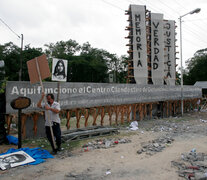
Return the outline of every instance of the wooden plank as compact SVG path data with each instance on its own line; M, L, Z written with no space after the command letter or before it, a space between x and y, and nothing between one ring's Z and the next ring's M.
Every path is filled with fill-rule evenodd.
M130 121L130 116L132 109L132 105L127 105L127 121L130 122L131 120Z
M143 120L143 110L142 103L138 104L139 115L139 119L140 121Z
M187 101L185 100L183 101L183 105L184 113L188 112L187 111L187 107L186 109L187 105Z
M37 123L39 116L39 114L37 113L33 113L32 117L33 121L34 126L33 124L34 137L35 136L37 135Z
M168 117L169 112L168 105L168 101L165 102L166 106L166 117Z
M116 125L118 125L118 121L119 113L119 106L115 106L114 109L115 107L115 116L116 114L115 121Z
M75 113L77 122L76 127L79 128L80 128L80 120L81 116L80 113L80 109L75 109Z
M86 128L88 125L88 120L90 113L89 115L89 110L87 109L82 110L84 111L85 122L84 125Z
M121 124L124 124L124 120L125 110L125 106L120 106L121 110Z
M71 112L70 110L67 110L66 115L67 121L66 126L68 130L70 128L70 124Z
M172 101L169 101L169 115L172 116Z
M177 113L177 101L174 101L174 115L178 114Z
M22 132L22 138L25 139L26 137L26 125L27 115L26 114L22 114L21 118L22 124L21 122L22 126L21 128L22 130L21 134Z
M150 111L150 117L152 120L152 103L150 103L149 105L150 109L149 107Z
M134 117L133 118L135 122L136 119L136 114L137 108L137 104L133 104L132 107L133 105L133 111Z
M113 107L111 106L107 106L107 111L109 118L109 125L111 126L112 125L112 121Z
M101 125L102 127L104 123L105 109L104 107L103 107L101 107Z
M165 102L162 102L162 118L164 118L165 114Z
M143 118L146 118L147 114L147 104L145 102L143 105Z
M118 129L116 128L107 128L109 127L102 128L104 127L101 128L93 129L78 131L77 132L65 133L61 136L65 142L66 141L77 140L93 137L96 136L105 135L113 133L118 133Z
M6 118L7 130L7 134L10 134L10 130L13 116L8 114L6 114Z
M100 107L96 108L93 108L93 124L91 125L96 126L96 120L100 112ZM98 113L97 111L98 108Z

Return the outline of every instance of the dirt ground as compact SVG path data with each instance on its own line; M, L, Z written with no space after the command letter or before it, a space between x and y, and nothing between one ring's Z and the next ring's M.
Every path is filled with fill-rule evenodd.
M181 154L185 152L190 152L194 147L198 153L199 152L207 153L207 112L195 112L186 114L182 117L175 117L162 119L146 120L139 122L139 130L131 132L126 128L122 127L118 136L122 138L127 138L131 140L131 143L122 144L118 144L114 147L105 149L95 149L84 152L81 147L77 148L70 152L63 155L56 155L54 159L47 159L45 163L33 166L24 166L15 168L5 171L0 171L0 180L26 180L30 179L39 180L95 180L103 179L114 180L167 180L165 179L174 180L184 179L179 177L177 172L177 168L173 166L171 162L181 158ZM142 144L167 134L173 137L174 141L165 148L162 152L158 152L152 155L149 155L145 153L138 154L137 152L141 147Z

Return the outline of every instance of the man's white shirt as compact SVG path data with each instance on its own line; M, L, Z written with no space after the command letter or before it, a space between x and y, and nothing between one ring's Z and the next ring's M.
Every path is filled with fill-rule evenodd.
M50 121L51 123L53 122L60 123L60 120L59 113L56 113L50 110L45 110L45 121L46 119L45 124L45 126L50 126ZM46 104L48 106L52 108L52 109L56 109L60 111L60 104L57 102L55 100L51 106L47 103ZM45 103L42 103L41 105L43 109L45 106Z

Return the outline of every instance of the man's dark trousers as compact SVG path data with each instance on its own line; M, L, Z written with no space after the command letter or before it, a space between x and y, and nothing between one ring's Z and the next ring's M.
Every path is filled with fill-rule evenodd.
M50 129L50 127L49 126L45 126L47 139L48 139L50 143L53 150L54 151L60 150L61 148L61 133L60 124L55 122L53 122L53 126L52 127L54 136L56 140L57 149L55 149L53 143L51 134Z

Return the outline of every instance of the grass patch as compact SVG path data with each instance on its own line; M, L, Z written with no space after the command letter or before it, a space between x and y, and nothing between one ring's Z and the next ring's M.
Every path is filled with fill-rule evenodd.
M51 149L51 146L48 140L46 139L48 138L37 138L39 139L35 138L37 139L26 139L22 141L22 146L25 147L33 148L35 147L39 147L43 149L48 150L50 153ZM62 142L61 147L65 149L63 150L67 150L71 151L77 148L79 148L88 140L76 140L78 141Z
M33 139L26 139L22 141L22 145L25 147L32 147L30 148L36 147L40 147L47 150L51 150L51 147L49 141L45 138L37 138Z

